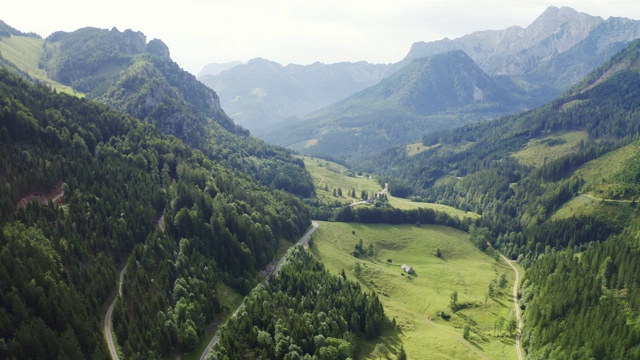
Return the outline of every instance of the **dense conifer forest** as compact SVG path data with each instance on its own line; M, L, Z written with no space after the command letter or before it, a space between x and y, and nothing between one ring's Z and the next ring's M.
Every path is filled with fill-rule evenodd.
M251 176L224 166L172 136L166 136L153 127L98 103L55 93L43 86L34 86L0 69L0 136L1 217L0 308L0 352L2 358L106 358L108 354L101 327L102 306L114 291L116 276L121 264L127 263L123 301L118 302L114 318L117 337L126 358L159 358L171 352L192 349L219 308L215 284L222 280L246 293L253 285L256 271L272 260L280 239L295 240L309 225L309 213L301 201L286 193L258 184ZM59 186L63 196L57 201L19 201L29 195L46 194Z
M330 275L320 262L300 246L291 249L286 261L277 276L267 284L256 287L246 299L237 318L229 322L219 330L220 339L209 359L234 359L239 358L262 359L356 359L359 352L358 340L370 339L380 334L384 327L391 325L385 317L383 308L376 294L364 292L358 284L347 279L345 275L338 277Z

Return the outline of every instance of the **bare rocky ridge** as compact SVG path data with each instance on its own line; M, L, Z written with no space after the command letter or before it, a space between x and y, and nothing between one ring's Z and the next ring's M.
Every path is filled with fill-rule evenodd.
M490 75L522 76L539 84L555 87L562 92L640 35L640 21L613 17L607 19L582 13L568 7L550 7L531 24L525 28L515 26L502 30L479 31L453 40L446 38L438 41L414 43L410 51L400 64L405 65L414 59L429 56L454 50L464 50L486 72ZM569 75L562 73L563 68ZM565 65L559 67L560 62Z

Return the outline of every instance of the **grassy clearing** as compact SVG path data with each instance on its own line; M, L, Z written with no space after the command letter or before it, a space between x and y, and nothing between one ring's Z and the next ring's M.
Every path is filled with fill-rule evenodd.
M620 190L628 185L621 182L616 178L618 174L622 173L629 162L636 158L640 155L640 144L636 142L616 150L587 163L577 170L574 175L582 177L585 183L582 189L585 192L589 192L595 197L608 199L613 198L618 198Z
M583 131L566 132L560 135L554 135L538 139L531 139L525 148L511 155L517 159L520 164L538 167L544 165L545 161L551 161L557 159L570 153L576 152L581 141L586 141L589 135Z
M410 144L406 145L405 149L407 156L413 156L425 151L441 146L438 144L431 146L425 146L420 142L418 143Z
M398 324L398 329L386 332L379 343L366 343L364 347L368 358L378 357L372 353L382 344L386 353L393 359L400 346L404 346L409 358L452 359L512 359L517 357L513 338L502 337L494 331L494 326L501 317L507 322L515 316L511 296L514 274L509 266L476 249L468 240L468 234L454 229L441 226L386 225L378 224L371 225L321 222L319 228L313 236L312 252L322 261L330 272L337 274L344 268L348 278L358 280L366 288L379 294L387 316ZM485 303L489 282L506 273L507 285ZM353 248L361 239L365 248L373 243L376 255L356 258L352 255ZM450 308L450 296L453 291L458 292L458 302L463 308L454 313ZM466 323L471 324L470 342L462 338L462 329ZM405 274L399 266L403 264L408 264L416 270L414 275ZM356 261L362 265L361 275L356 277L354 271ZM436 314L442 310L452 317L448 320L444 320ZM442 254L442 259L435 256L438 247Z
M27 73L34 79L50 86L60 92L64 92L75 96L84 97L83 94L75 91L69 86L63 85L48 78L44 69L39 68L39 61L42 55L44 41L43 39L24 36L10 36L12 37L0 39L0 52L5 59L13 64L21 70Z
M336 201L345 204L349 204L360 200L361 191L365 191L370 195L380 191L381 187L375 180L371 179L366 175L358 176L354 174L350 176L350 170L342 165L321 159L303 156L296 156L303 160L312 177L316 191L316 195L322 203L332 203ZM334 197L333 190L341 188L343 195ZM354 188L356 192L356 198L349 197L349 193Z
M403 198L390 197L389 202L392 206L397 208L406 210L420 208L428 208L446 213L451 216L456 216L461 219L466 218L476 219L480 217L480 215L473 212L468 212L461 210L457 209L453 207L441 204L430 203L420 202L414 202L409 200L401 199Z
M578 176L584 180L584 184L580 190L582 195L576 197L566 203L553 214L552 219L559 219L582 215L596 215L601 214L612 221L624 222L625 214L629 213L632 207L627 198L633 197L628 195L636 191L636 184L626 183L619 175L625 171L628 164L640 155L640 143L633 143L587 163L574 172L573 176Z

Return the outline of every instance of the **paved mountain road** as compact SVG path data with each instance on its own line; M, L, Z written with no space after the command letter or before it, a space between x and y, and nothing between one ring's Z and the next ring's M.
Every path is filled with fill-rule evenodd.
M106 314L104 322L104 329L107 340L109 351L113 360L120 360L113 340L111 324L112 318L112 314L117 301L118 297L122 296L122 290L123 280L126 269L126 264L122 269L119 275L119 284L118 291Z

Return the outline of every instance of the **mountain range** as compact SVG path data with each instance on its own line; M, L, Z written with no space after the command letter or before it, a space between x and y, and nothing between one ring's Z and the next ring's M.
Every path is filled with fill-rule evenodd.
M376 83L389 73L391 67L387 65L378 65L365 62L328 64L316 63L305 66L292 64L283 66L275 62L260 58L256 58L242 65L238 65L217 75L202 74L197 78L220 95L222 104L231 117L240 124L252 130L263 129L289 117L300 116L323 107Z
M455 39L415 43L402 61L386 66L385 79L381 82L304 116L292 117L278 123L273 120L294 113L282 111L277 114L264 110L262 119L269 119L270 125L253 128L256 135L274 143L291 147L303 153L328 156L339 159L350 159L371 151L378 151L401 142L406 143L416 141L426 132L478 121L542 105L554 98L640 35L640 21L612 17L606 20L566 8L549 7L527 28L514 26L503 30L480 31ZM278 108L287 103L276 100L281 87L270 87L268 82L254 82L250 76L233 77L241 71L238 66L233 73L222 73L228 84L238 80L245 84L244 91L224 94L246 109L252 107L257 94L270 94L269 107ZM480 105L476 99L471 106L457 98L461 92L448 90L473 74L490 79L501 88L499 97ZM420 65L421 59L463 50L484 74L480 75L468 61L450 60L458 65L439 70L448 71L447 75L426 74L431 69ZM439 109L428 106L434 99L433 94L438 94L438 102L447 105ZM256 80L265 73L256 67ZM250 89L256 90L253 96L244 96ZM248 68L255 65L246 64L244 74L251 73ZM405 82L408 77L416 79L409 85ZM298 95L302 91L283 88ZM305 84L314 84L314 79L306 79ZM354 143L344 146L347 137ZM470 83L480 83L479 77ZM206 83L214 88L216 84ZM335 144L342 144L338 150Z

